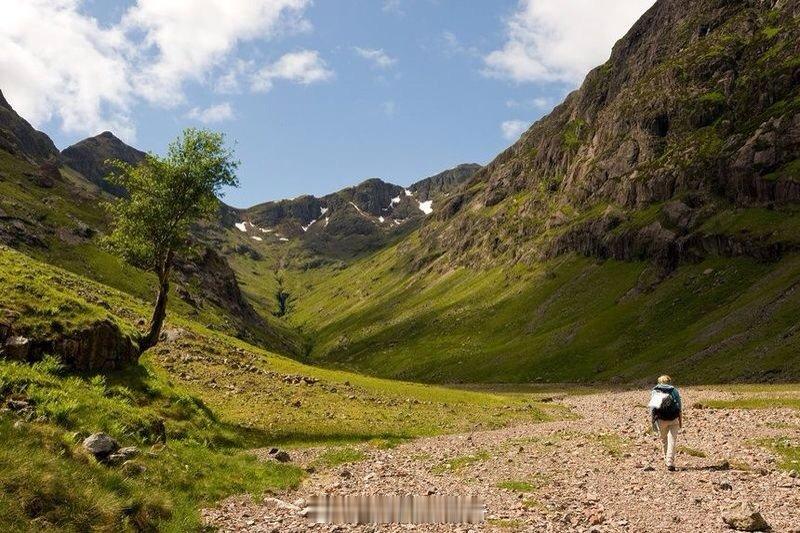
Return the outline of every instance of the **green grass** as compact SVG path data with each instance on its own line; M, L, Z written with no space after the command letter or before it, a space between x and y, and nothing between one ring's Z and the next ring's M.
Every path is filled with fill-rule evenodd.
M473 454L453 457L434 466L430 471L435 474L452 473L457 473L473 465L486 460L490 458L490 454L486 450L481 450Z
M70 530L186 530L200 528L198 508L231 494L246 493L261 494L269 490L281 490L296 486L303 475L297 467L259 462L245 450L266 442L265 434L220 421L199 399L175 388L152 371L150 363L108 376L85 376L66 373L54 359L46 359L34 365L0 361L0 398L12 397L29 400L34 406L33 422L16 421L10 414L0 415L0 522L5 530L34 530L47 523ZM82 451L79 443L87 434L103 430L117 439L122 446L138 446L143 452L134 460L146 469L138 476L126 475L121 468L102 465ZM160 445L162 423L166 433L166 446ZM152 444L157 453L146 454Z
M366 458L366 454L362 451L349 447L338 447L323 451L315 461L315 466L327 468L333 468L345 464L357 462Z
M615 434L602 434L595 437L597 441L605 450L610 455L617 458L622 457L626 449L631 443L627 440Z
M787 438L780 438L761 442L763 445L776 453L780 459L778 465L783 469L789 471L793 470L800 473L800 444L795 440Z
M37 530L49 524L66 529L126 530L156 528L168 531L194 530L200 526L198 509L231 494L286 490L296 486L304 473L294 466L258 462L249 449L276 445L289 446L367 442L386 447L416 436L496 427L517 422L544 420L548 415L532 395L468 391L380 379L334 370L315 368L269 352L199 324L172 311L167 326L181 332L178 340L158 345L143 355L139 365L124 371L101 375L70 374L52 357L33 364L0 360L0 404L11 398L26 398L36 407L30 422L17 423L8 413L0 415L0 530ZM0 289L4 295L3 306L14 318L14 329L39 338L77 331L98 318L113 320L125 331L135 332L134 324L148 315L149 304L128 294L37 261L21 253L0 247ZM146 452L155 444L156 455L143 454L134 459L146 468L140 476L126 476L119 468L100 465L81 452L78 442L95 431L106 431L124 446L135 445ZM322 459L328 466L362 459L361 452L346 446L323 454ZM165 435L166 448L158 447Z
M660 283L647 263L607 261L599 262L572 255L511 270L457 268L441 273L408 273L402 265L402 253L392 247L340 270L297 274L296 307L286 319L314 341L308 361L395 378L425 381L462 383L628 381L655 377L670 368L682 368L682 382L715 383L728 380L793 379L800 375L797 336L784 336L793 326L800 311L800 294L790 289L800 272L800 257L792 254L779 263L766 263L744 258L710 258L702 263L682 266ZM746 358L748 366L736 363Z
M728 400L713 400L705 402L706 407L721 409L769 409L782 407L800 410L800 397L773 397L769 398L757 397L747 397Z
M694 457L703 458L708 457L706 453L700 450L685 446L677 446L677 452L683 454L688 455Z

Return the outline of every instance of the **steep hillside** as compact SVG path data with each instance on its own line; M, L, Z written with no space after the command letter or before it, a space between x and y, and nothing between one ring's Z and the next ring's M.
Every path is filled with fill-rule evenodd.
M749 237L737 227L723 227L718 234L708 235L708 222L733 210L758 206L781 206L800 199L800 4L796 1L749 2L662 0L656 3L614 48L610 60L590 73L583 85L549 115L535 124L519 141L473 177L468 186L443 210L438 224L427 225L422 233L427 256L445 255L449 263L481 265L519 261L529 263L572 251L601 258L651 259L668 270L683 262L694 262L712 253L776 259L783 250L795 248L794 238L762 241Z
M536 124L515 144L474 175L414 233L387 250L324 276L297 275L293 313L287 317L312 340L311 359L385 375L431 381L632 380L671 368L684 381L799 379L800 349L797 345L800 219L800 2L747 2L659 0L615 47L608 62L590 73L582 87Z

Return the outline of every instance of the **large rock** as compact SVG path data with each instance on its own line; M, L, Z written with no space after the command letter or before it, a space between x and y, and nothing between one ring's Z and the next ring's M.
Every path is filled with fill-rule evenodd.
M2 348L3 355L8 358L14 360L24 361L28 359L31 347L31 340L22 336L12 336L5 341L5 344Z
M755 532L760 531L768 531L772 529L767 522L753 505L747 502L742 502L724 512L722 517L725 524L730 528L739 531Z
M25 361L37 360L46 354L55 355L68 367L80 371L103 371L120 369L137 361L139 354L138 344L128 335L123 332L115 322L105 319L91 324L80 330L59 335L55 334L49 338L30 338L16 334L8 328L4 335L9 335L0 347L0 355L10 359Z
M130 337L122 332L115 322L108 320L101 320L92 324L82 331L58 338L45 344L50 351L60 357L64 364L74 369L81 370L112 370L122 368L135 362L139 355L139 347Z
M115 451L119 448L119 444L113 437L101 432L90 435L82 442L83 448L100 460L104 460Z

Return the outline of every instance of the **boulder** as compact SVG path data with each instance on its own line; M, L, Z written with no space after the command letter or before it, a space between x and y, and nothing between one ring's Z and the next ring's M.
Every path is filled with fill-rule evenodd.
M31 345L30 339L20 336L12 336L6 340L5 344L2 351L7 358L15 360L26 360L29 356Z
M764 531L768 531L772 529L767 522L753 505L747 502L741 502L724 512L722 516L723 521L728 527L737 531L745 531L749 532Z
M132 460L126 460L120 468L120 471L127 476L132 477L138 476L146 471L146 467L138 461Z
M83 441L83 448L100 460L103 460L118 449L119 449L119 444L113 437L101 432L92 434Z
M116 323L105 319L91 324L84 330L71 335L58 338L51 342L49 348L51 352L57 354L68 367L78 370L112 370L121 368L134 362L138 359L139 353L138 345L127 335L122 332Z
M290 456L289 455L286 451L280 450L270 456L277 461L283 463L290 462L291 460Z

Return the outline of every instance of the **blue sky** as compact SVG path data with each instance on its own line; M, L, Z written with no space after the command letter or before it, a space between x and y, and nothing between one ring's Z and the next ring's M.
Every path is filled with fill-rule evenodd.
M0 11L14 15L0 22L0 47L13 52L0 59L0 88L18 111L51 136L60 148L108 128L141 149L158 152L185 126L203 126L226 133L241 160L239 189L227 192L226 201L238 207L306 193L325 194L373 176L404 185L462 162L487 163L577 85L590 67L605 61L615 40L652 4L652 0L495 0L491 2L452 0L141 0L126 2L62 0L30 0L27 5L0 0ZM41 35L52 35L43 46Z

